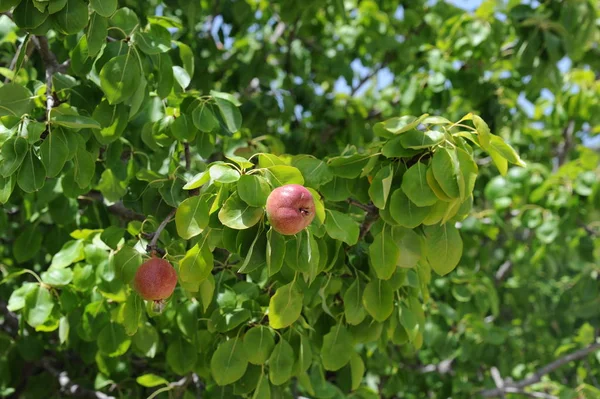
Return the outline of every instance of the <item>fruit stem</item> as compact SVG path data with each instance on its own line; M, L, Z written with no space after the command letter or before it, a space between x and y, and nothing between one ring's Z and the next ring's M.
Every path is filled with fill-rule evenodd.
M165 228L167 224L171 221L175 214L176 210L176 208L174 208L161 223L158 227L156 231L154 233L152 239L148 245L147 244L146 251L150 253L157 250L156 249L157 243L160 236L160 235Z

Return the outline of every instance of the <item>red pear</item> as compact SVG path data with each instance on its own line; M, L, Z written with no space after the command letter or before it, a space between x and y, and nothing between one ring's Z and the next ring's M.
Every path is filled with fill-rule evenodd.
M267 216L272 227L281 234L286 235L293 235L305 229L313 220L315 213L315 208L313 196L305 187L297 184L289 184L277 188L272 191L267 200L266 207Z
M177 284L177 274L175 270L168 261L160 258L152 258L141 265L137 271L134 280L134 289L146 300L161 301L171 296Z

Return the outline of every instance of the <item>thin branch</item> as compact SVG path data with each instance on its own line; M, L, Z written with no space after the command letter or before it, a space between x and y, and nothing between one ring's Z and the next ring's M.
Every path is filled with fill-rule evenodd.
M373 206L368 204L364 204L352 198L348 198L347 201L348 203L361 209L365 211L366 212L372 212L374 211Z
M506 276L511 270L513 266L513 265L512 261L508 260L501 265L495 275L495 281L498 283L502 281L503 281Z
M528 377L515 383L504 379L504 386L501 388L490 389L480 391L479 394L484 397L497 397L510 392L515 389L521 391L526 387L539 382L543 376L550 373L572 361L576 361L584 358L590 354L600 349L600 343L595 343L584 348L564 356L552 362L541 368Z
M563 141L559 146L557 154L557 162L554 169L556 170L565 163L567 159L573 143L573 137L575 126L575 120L570 120L567 125L563 130L562 137L563 137Z
M187 142L183 142L184 150L185 164L186 170L190 170L191 166L191 159L189 143Z
M156 231L155 231L152 239L148 245L147 246L147 252L152 252L157 250L157 243L160 236L160 235L170 221L171 221L175 214L177 208L173 208L171 211L158 227Z
M3 301L0 301L0 313L3 315L4 319L3 323L1 325L5 327L4 329L7 333L13 337L15 337L18 335L19 327L19 321L17 316L7 308L7 303Z
M107 207L107 210L111 213L117 216L126 221L136 220L143 221L147 218L145 216L125 207L122 202L118 202ZM104 198L100 192L96 191L91 191L86 194L78 197L78 200L83 200L94 201L104 203Z
M550 399L559 399L558 397L546 393L540 392L529 392L522 389L508 387L505 390L506 393L514 393L519 394L533 398Z
M387 65L387 62L382 62L379 66L375 67L372 71L360 80L356 86L351 89L350 96L354 96L359 90L362 86L372 78Z
M61 391L71 396L83 398L104 399L117 399L113 396L110 396L98 391L90 390L72 382L66 371L59 371L52 365L48 359L42 359L41 364L42 367L57 379L61 388Z

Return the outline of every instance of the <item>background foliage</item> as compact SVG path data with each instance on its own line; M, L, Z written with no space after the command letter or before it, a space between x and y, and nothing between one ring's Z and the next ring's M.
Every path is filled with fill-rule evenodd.
M473 13L441 1L285 1L234 1L0 0L0 70L5 82L0 88L0 264L3 279L0 288L0 395L11 397L256 397L374 398L378 397L433 398L490 396L584 398L600 397L598 343L600 298L598 287L600 198L598 140L600 111L598 5L597 1L483 1ZM271 188L286 183L306 184L317 199L317 218L307 233L285 238L269 230L261 209ZM128 287L148 249L162 252L179 270L179 287L163 313L157 314Z

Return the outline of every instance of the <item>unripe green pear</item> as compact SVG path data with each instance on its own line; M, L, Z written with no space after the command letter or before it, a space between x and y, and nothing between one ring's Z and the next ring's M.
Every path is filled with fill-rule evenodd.
M279 187L272 191L267 200L266 207L267 216L270 223L274 230L284 235L293 235L305 229L313 220L315 213L315 208L313 196L305 187L297 184L290 184Z

